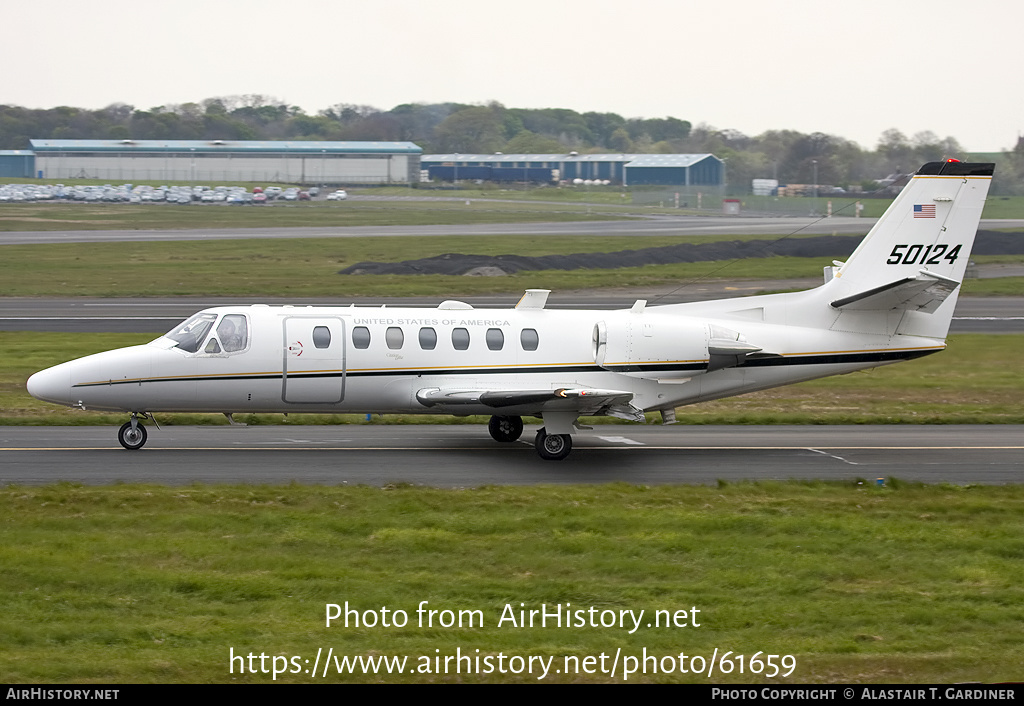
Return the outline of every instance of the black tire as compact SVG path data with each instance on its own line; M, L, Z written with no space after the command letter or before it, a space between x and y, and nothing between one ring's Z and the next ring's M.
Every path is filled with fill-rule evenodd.
M565 434L547 434L543 427L537 433L535 440L535 448L539 456L545 460L562 460L568 456L572 448L572 440L571 435Z
M126 450L136 450L142 448L145 444L148 437L148 433L144 425L137 423L134 431L131 422L126 422L120 429L118 433L118 441Z
M522 418L518 416L511 416L507 417L499 416L491 416L488 425L488 429L491 436L495 441L505 443L517 441L521 436L524 428Z

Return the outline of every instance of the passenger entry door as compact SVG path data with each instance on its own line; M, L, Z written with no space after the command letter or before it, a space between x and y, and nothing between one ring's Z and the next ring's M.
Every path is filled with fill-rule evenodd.
M344 399L345 383L345 321L334 316L286 316L283 326L283 377L282 398L285 403L304 404L338 404Z

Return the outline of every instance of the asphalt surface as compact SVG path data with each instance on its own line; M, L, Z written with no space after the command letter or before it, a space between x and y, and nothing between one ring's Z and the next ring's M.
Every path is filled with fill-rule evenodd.
M199 310L215 306L252 304L257 303L274 304L345 306L354 303L365 306L411 306L436 307L440 301L438 297L376 298L161 298L30 298L9 297L0 299L0 331L43 331L85 333L102 332L163 334ZM591 308L602 309L629 308L637 298L647 299L651 305L745 296L768 290L808 289L819 284L819 280L793 279L795 280L698 282L680 287L651 287L642 291L606 290L595 292L553 292L548 303L548 308ZM951 328L952 333L1024 333L1024 297L961 297L958 302ZM477 308L512 308L521 296L517 294L461 298Z
M529 424L521 440L507 445L493 442L482 425L175 427L150 427L147 447L133 452L119 448L114 427L0 427L0 485L68 482L95 484L130 482L178 485L191 483L316 484L363 484L374 486L403 483L446 488L503 485L625 482L637 484L712 484L718 481L813 479L875 481L880 478L951 484L1003 484L1024 482L1024 426L685 426L601 425L575 436L573 453L563 462L541 461L531 445L537 426Z
M581 235L604 236L646 235L768 234L815 233L866 233L876 219L835 218L831 219L791 218L714 218L696 216L692 217L652 218L626 220L543 223L400 226L301 227L291 228L247 228L196 230L31 231L0 233L0 244L86 243L91 242L147 242L274 238L278 239L301 238L469 235L485 237L499 235Z
M470 235L485 237L500 235L583 235L594 236L663 235L672 236L733 234L764 235L820 234L866 234L877 219L841 217L826 218L794 217L722 217L689 216L685 217L653 217L623 221L593 221L554 223L394 226L307 227L297 228L248 228L197 230L28 231L0 233L0 245L19 244L110 242L143 242L283 238L301 238ZM982 219L980 229L1024 228L1024 219Z

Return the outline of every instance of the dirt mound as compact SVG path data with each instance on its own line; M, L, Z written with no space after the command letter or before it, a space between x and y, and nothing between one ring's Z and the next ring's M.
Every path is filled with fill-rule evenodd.
M469 255L449 253L433 257L394 263L361 262L342 270L338 274L424 274L498 276L524 271L547 270L610 269L648 265L727 260L780 256L843 259L851 253L864 236L817 236L806 238L730 241L703 244L683 243L670 246L604 253L598 252L543 256L503 255ZM976 255L1024 254L1024 234L979 231L973 251Z

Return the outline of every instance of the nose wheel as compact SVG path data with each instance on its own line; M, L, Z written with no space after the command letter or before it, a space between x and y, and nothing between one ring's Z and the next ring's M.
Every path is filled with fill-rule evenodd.
M137 418L133 415L131 420L127 422L119 429L118 436L119 443L127 450L136 450L141 448L145 445L148 435L145 426L139 423Z

